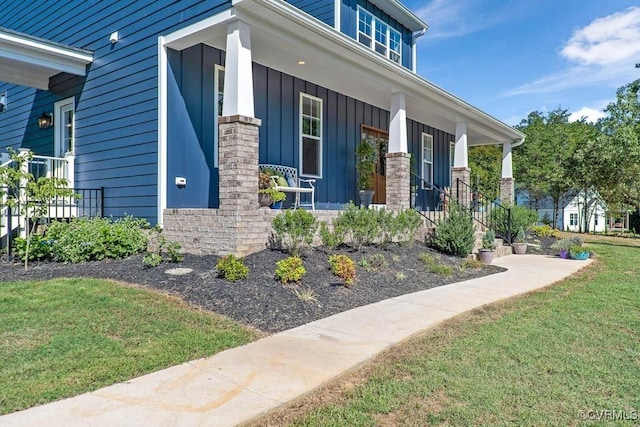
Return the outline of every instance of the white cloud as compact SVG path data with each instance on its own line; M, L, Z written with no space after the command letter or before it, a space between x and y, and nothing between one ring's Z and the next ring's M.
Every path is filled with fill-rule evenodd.
M585 117L587 122L595 123L601 118L605 117L606 115L602 110L598 110L593 108L586 107L582 107L581 109L575 112L571 113L569 117L569 121L572 122L577 121Z
M565 69L553 74L548 75L515 88L504 95L508 96L537 93L547 93L568 89L606 83L616 87L637 78L637 71L633 65L640 56L640 7L632 7L624 11L596 19L588 25L573 32L571 38L559 51L560 55L570 61Z
M514 11L505 9L498 11L489 9L489 5L493 6L493 2L476 0L459 0L455 1L445 0L434 0L416 11L416 15L428 23L429 27L427 34L430 39L457 37L476 32L495 25L505 20L514 16Z
M585 27L574 32L568 43L562 48L561 55L568 59L586 65L597 65L604 66L636 59L640 54L640 7L633 7L624 11L597 19Z

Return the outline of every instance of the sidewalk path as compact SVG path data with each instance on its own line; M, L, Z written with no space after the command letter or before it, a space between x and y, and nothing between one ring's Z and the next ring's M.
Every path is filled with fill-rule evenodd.
M75 397L0 417L0 426L227 426L246 421L312 390L397 343L444 320L483 305L547 286L572 274L590 263L533 255L512 256L496 258L494 264L508 268L506 272L393 298L338 314L218 354L212 357L193 361Z

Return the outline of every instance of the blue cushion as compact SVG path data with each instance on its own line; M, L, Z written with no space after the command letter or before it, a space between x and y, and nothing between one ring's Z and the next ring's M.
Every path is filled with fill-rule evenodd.
M285 174L285 178L290 188L291 187L297 187L297 183L294 180L290 172L286 172Z

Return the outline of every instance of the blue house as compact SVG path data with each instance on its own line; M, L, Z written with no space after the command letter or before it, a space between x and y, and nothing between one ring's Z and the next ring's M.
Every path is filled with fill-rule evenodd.
M503 197L513 201L511 147L524 142L524 135L416 74L416 42L427 32L427 24L396 0L211 0L205 1L123 0L47 2L44 9L20 0L5 0L0 23L0 148L31 149L48 169L62 171L75 188L100 188L104 215L135 215L163 225L168 233L193 250L218 253L249 252L262 245L271 213L257 209L257 163L285 165L296 169L298 176L315 179L315 201L320 217L357 198L355 146L367 136L377 140L378 162L374 203L397 209L409 207L411 170L422 178L418 198L426 210L432 185L450 186L459 179L470 183L467 155L469 145L503 144Z

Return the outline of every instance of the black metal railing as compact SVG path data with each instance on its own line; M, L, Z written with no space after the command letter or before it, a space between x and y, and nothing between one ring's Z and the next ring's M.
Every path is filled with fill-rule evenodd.
M512 238L514 234L512 228L512 213L511 208L503 205L497 201L487 196L476 188L472 187L464 181L458 178L456 181L456 192L458 200L463 206L468 207L472 215L473 220L484 228L494 230L496 237L503 239L508 244L512 243Z
M36 222L35 227L40 223L44 223L52 221L69 221L74 218L81 217L102 217L104 213L104 187L92 189L86 188L76 188L72 189L74 196L57 196L47 202L44 214L38 218L31 218ZM12 246L12 241L23 230L31 229L34 225L33 221L26 225L20 203L8 204L0 198L0 249L6 249L9 256L11 256ZM13 191L26 191L21 188Z
M444 214L452 200L450 188L440 186L437 184L427 182L418 175L412 172L411 175L411 208L416 210L422 217L424 217L431 226L435 226L439 219L443 218Z

